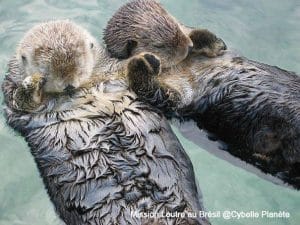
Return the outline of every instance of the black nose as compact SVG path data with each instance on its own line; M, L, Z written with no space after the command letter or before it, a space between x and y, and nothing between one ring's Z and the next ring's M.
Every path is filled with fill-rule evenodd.
M67 85L64 90L64 92L68 94L72 94L74 92L75 88L73 85Z
M188 53L190 54L192 51L193 50L193 46L188 46Z
M220 38L218 38L218 41L222 43L223 47L222 46L222 50L227 50L227 46L224 41Z

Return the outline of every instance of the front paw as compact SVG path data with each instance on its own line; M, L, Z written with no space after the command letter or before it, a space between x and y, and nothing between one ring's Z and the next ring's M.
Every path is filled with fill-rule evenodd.
M149 75L154 76L159 74L160 73L161 65L159 58L153 54L149 53L142 53L137 56L132 57L130 60L128 64L128 73L130 74L134 73L139 75L141 76L145 76Z
M160 66L161 64L159 58L154 55L150 53L142 53L138 55L133 57L129 60L129 61L127 69L127 76L129 84L129 88L135 92L139 97L149 95L149 93L151 93L156 90L157 82L156 76L160 73Z
M26 77L23 81L22 83L22 87L26 90L31 91L40 91L43 86L45 82L45 78L41 75L38 73L36 73L31 76Z
M205 29L195 29L189 35L193 43L193 52L200 55L204 55L208 57L215 57L223 54L227 47L224 41L211 32Z
M29 76L24 79L19 87L15 90L13 98L13 104L16 109L24 111L31 111L37 108L40 104L42 100L42 88L45 82L45 81L44 77L39 74L34 74L31 76Z

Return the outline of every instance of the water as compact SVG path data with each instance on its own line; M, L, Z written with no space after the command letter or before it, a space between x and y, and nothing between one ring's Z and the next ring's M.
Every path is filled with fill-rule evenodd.
M300 73L300 0L247 0L241 1L225 0L221 1L213 0L175 0L163 0L162 2L169 11L182 22L188 25L208 28L223 38L229 47L237 50L249 58L263 62ZM276 185L213 155L183 137L176 129L177 134L192 160L204 197L204 202L207 210L216 211L232 210L243 211L259 211L264 210L275 211L284 210L290 212L290 218L284 219L259 218L255 219L235 219L225 220L221 218L212 218L211 222L216 225L248 225L252 224L261 225L300 225L300 192L282 186ZM1 146L0 159L0 225L56 225L61 224L54 212L25 141L7 128L1 115L0 122L0 142ZM118 0L78 1L72 0L49 0L41 1L25 0L21 1L0 0L0 61L1 81L7 68L6 64L14 52L16 45L26 30L38 22L53 19L67 18L72 19L86 28L96 37L100 40L102 36L102 31L107 21L113 13L124 1Z

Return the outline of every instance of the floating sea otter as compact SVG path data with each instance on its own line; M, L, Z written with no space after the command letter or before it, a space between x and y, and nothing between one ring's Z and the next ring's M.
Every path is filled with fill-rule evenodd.
M99 47L93 37L82 28L68 21L55 21L38 25L30 30L21 42L16 55L9 63L9 69L2 86L6 104L5 111L7 123L24 137L29 145L49 195L60 217L67 225L130 224L196 224L205 225L210 224L206 218L188 217L188 213L198 212L202 210L201 197L196 184L192 164L164 117L152 107L137 100L136 95L128 90L128 86L122 78L123 73L117 73L120 64L114 59L109 59L105 51ZM176 217L168 217L158 216L176 212L184 216ZM142 217L139 213L155 213L156 218Z
M131 89L136 92L139 97L173 116L179 115L185 118L193 119L202 127L218 135L221 139L229 144L229 152L236 156L300 189L300 77L293 73L268 65L246 59L228 51L222 56L211 58L198 55L206 51L198 50L191 54L182 62L171 68L164 61L159 59L163 54L143 54L135 56L128 65L128 76ZM139 18L146 13L148 22L156 19L158 9L150 13L144 9L152 7L157 8L159 4L151 0L138 0L130 3L120 9L110 21L109 26L119 30L122 36L131 38L132 34L121 26L120 15L127 15L133 7L138 7L134 16ZM222 41L209 32L202 36L203 30L189 31L195 49L212 49L222 53L225 48ZM154 39L160 39L159 32L163 29L156 25L147 36L155 37ZM143 20L132 19L124 16L126 24L132 23L135 27L139 27L138 22ZM154 48L150 45L140 47L138 52L152 52ZM142 42L144 28L135 39L136 44ZM113 39L114 34L107 29L106 36ZM167 42L163 46L170 46ZM108 50L112 47L108 44ZM213 46L221 46L214 49ZM161 20L162 24L167 22Z

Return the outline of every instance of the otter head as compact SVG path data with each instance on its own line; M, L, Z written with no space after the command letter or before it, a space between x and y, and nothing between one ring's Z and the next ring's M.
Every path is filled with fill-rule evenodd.
M124 59L142 52L151 52L158 56L161 60L162 67L169 67L177 64L187 57L186 56L193 46L191 39L183 32L179 24L168 12L164 10L160 4L153 0L136 0L126 4L117 11L109 21L104 32L104 41L108 50L112 57Z
M16 56L25 78L34 74L39 74L44 78L45 82L43 88L43 92L62 92L69 88L77 88L91 77L96 60L97 54L97 43L91 35L87 31L75 24L66 20L56 21L43 23L34 27L25 34L18 47Z

